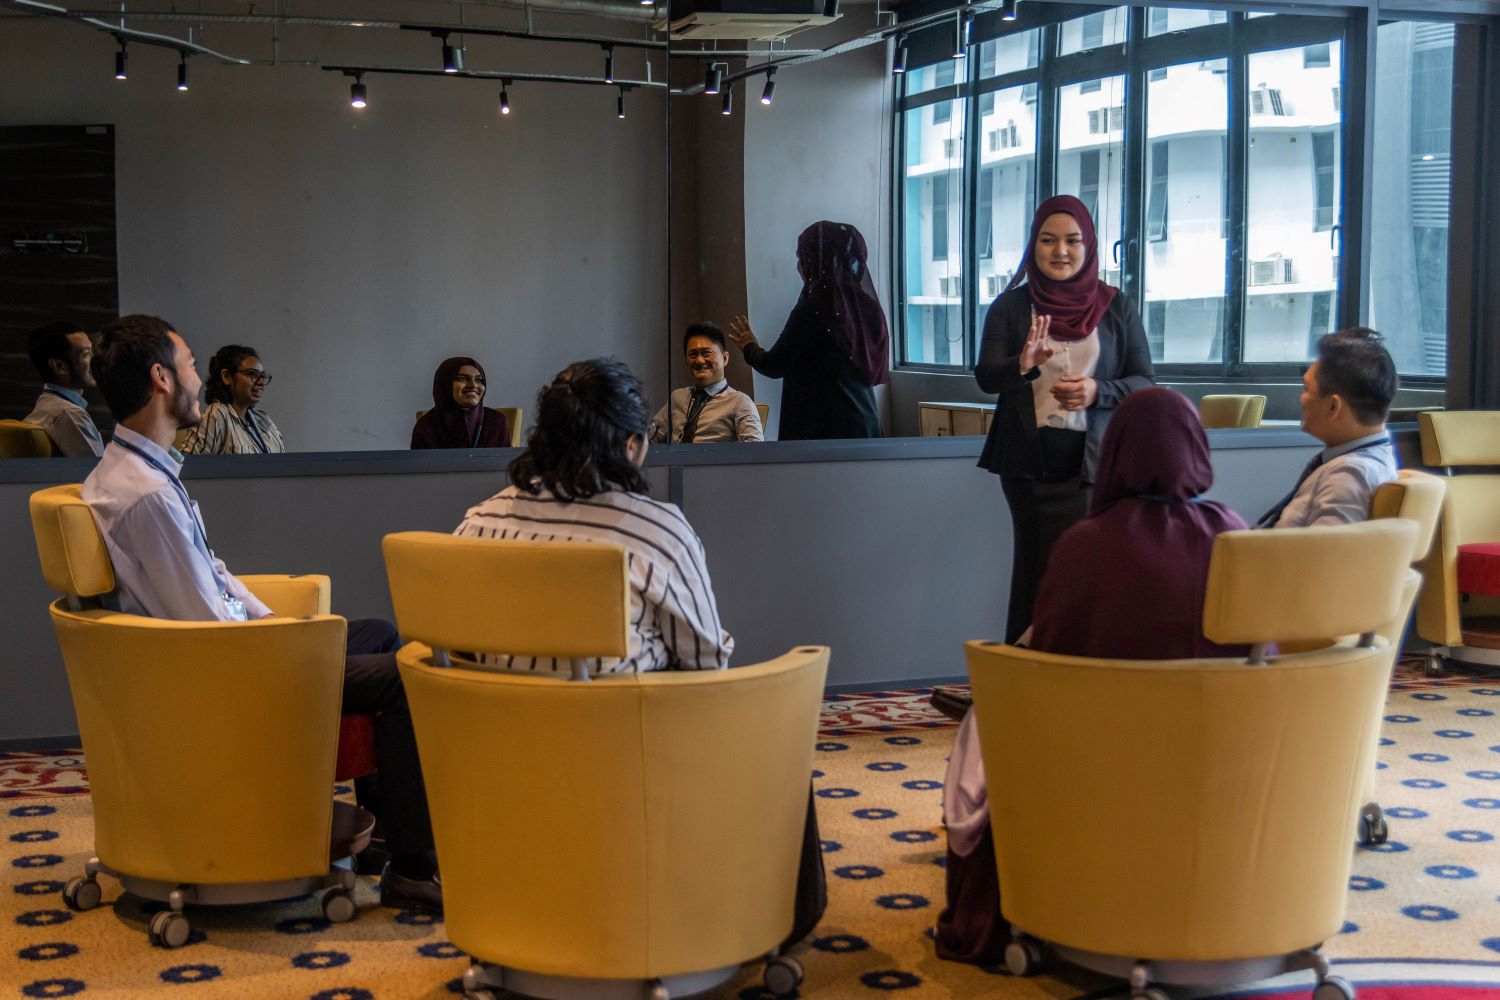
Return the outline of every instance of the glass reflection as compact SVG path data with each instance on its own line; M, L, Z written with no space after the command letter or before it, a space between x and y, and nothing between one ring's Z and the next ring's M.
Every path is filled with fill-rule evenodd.
M956 365L965 363L961 309L963 294L964 173L963 169L965 106L961 100L946 100L907 111L903 116L903 194L905 243L903 261L906 314L906 359L913 363Z
M1248 362L1303 362L1310 358L1317 339L1334 328L1339 255L1341 80L1341 44L1334 42L1253 54L1248 59L1250 146L1248 153L1248 220L1244 360Z
M1222 359L1226 293L1227 185L1227 60L1155 68L1148 73L1144 278L1145 324L1154 362L1183 363L1213 362Z

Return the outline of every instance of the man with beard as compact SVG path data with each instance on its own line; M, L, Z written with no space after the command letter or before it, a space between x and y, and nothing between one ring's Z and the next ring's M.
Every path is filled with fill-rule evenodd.
M95 385L90 369L92 345L89 335L73 323L55 322L32 331L28 338L28 354L43 383L43 389L33 409L25 419L44 428L57 453L65 457L98 457L104 450L103 438L88 411L82 391Z
M177 431L195 426L201 420L200 382L191 348L170 324L156 317L132 314L105 326L92 359L92 373L117 422L114 437L81 490L94 515L112 560L117 587L111 602L125 613L175 620L242 621L273 614L211 551L200 511L179 479L183 456L172 447ZM441 909L441 897L421 770L407 702L393 656L400 641L390 623L374 620L350 621L342 701L345 712L376 715L376 749L381 780L381 819L391 859L382 878L381 896L384 906Z

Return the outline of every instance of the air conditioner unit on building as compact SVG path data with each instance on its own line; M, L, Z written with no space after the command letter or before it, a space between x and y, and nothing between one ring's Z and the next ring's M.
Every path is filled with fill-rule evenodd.
M1124 127L1124 109L1122 105L1105 108L1095 109L1088 111L1088 130L1090 134L1098 135L1107 134L1112 131L1121 131Z
M671 0L668 17L658 20L654 26L657 31L668 32L672 41L717 40L768 41L784 39L798 32L832 23L840 17L837 0L706 0Z
M1260 260L1253 260L1250 265L1249 284L1253 286L1262 286L1288 284L1293 283L1293 262L1291 258L1275 256Z
M1284 100L1280 89L1272 88L1263 84L1250 91L1252 114L1279 116L1289 116L1292 112L1290 104Z

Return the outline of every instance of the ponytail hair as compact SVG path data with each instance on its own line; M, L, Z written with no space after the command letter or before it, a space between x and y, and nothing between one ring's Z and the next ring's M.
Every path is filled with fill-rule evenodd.
M511 463L508 474L514 486L534 495L544 489L565 501L588 498L615 488L640 495L650 491L641 470L630 460L627 449L630 438L647 439L648 416L641 383L625 364L611 358L578 361L559 373L550 384L542 388L537 397L537 417L524 452Z

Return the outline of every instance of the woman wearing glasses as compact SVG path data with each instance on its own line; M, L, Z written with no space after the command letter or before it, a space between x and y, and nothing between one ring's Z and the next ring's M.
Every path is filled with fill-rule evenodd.
M499 411L482 406L486 391L486 379L483 367L473 358L460 356L447 358L437 367L433 382L433 408L419 415L412 434L411 449L480 448L506 447L509 443L510 435L506 417Z
M190 454L262 454L283 453L286 449L283 437L273 420L258 407L272 376L266 371L255 349L240 345L228 345L219 349L209 361L209 377L205 385L208 405L199 424L190 430L179 446L181 451Z

